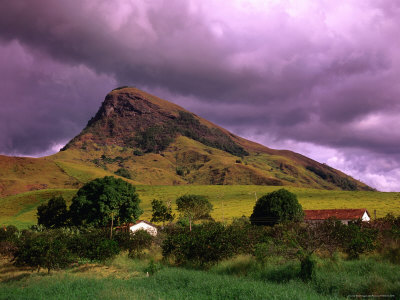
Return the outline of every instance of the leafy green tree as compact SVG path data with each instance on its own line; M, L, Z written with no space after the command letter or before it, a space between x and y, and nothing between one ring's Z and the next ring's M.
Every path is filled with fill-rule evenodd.
M188 194L180 197L175 201L178 207L178 211L181 213L182 217L189 219L189 224L190 232L192 229L192 222L196 220L210 218L210 212L212 211L213 207L209 200L205 196L199 195Z
M251 223L254 225L266 225L271 226L287 221L299 221L303 219L304 214L301 206L297 199L297 196L285 189L281 189L263 196L258 199L254 207L252 215L250 217Z
M65 201L62 196L55 196L50 199L47 203L40 205L37 210L38 224L46 227L47 228L59 228L65 226L67 222L68 216L67 206Z
M136 221L143 211L139 206L140 200L134 186L124 180L111 176L107 176L103 178L98 178L84 185L77 193L72 200L70 208L70 215L72 223L77 226L82 225L106 226L113 223L115 219L118 224Z
M169 221L172 222L176 215L172 214L172 209L170 205L168 206L163 203L163 201L154 199L151 204L152 204L152 215L151 222L162 222L164 227L165 222Z

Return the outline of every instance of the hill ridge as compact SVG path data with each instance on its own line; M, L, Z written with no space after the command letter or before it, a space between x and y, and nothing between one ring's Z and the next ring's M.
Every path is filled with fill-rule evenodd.
M58 153L47 157L34 160L26 158L19 161L20 168L27 168L25 176L11 164L12 158L0 156L0 167L5 166L0 173L0 196L44 188L75 188L94 178L107 175L123 175L134 184L178 185L185 184L246 184L288 186L324 189L363 190L374 190L342 172L297 153L287 150L274 150L231 133L227 130L175 104L142 91L136 88L122 87L113 90L107 94L95 116L88 121L87 126ZM44 176L43 171L47 170L49 176ZM37 172L38 176L33 176Z

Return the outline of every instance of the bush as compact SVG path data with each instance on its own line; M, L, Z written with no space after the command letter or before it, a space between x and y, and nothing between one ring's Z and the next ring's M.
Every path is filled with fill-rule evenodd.
M17 237L18 230L17 227L16 227L12 225L8 225L10 226L0 228L0 241L15 241Z
M301 262L300 277L303 281L307 282L313 279L315 276L316 263L312 256L310 255L308 255L302 259Z
M251 223L254 225L266 225L273 226L273 225L288 221L301 221L303 218L303 211L301 206L297 199L296 195L290 192L285 189L281 189L263 196L258 199L253 209L253 213L250 217Z
M129 257L134 258L141 257L143 253L143 250L148 249L152 244L153 240L153 236L148 233L147 231L143 230L139 230L132 234L131 235L131 236L128 247L129 253Z
M85 232L81 232L73 236L69 244L70 249L79 257L84 259L88 259L94 261L99 261L101 262L114 257L120 252L120 248L117 241L108 239L109 232L105 230L92 229Z
M144 270L145 273L146 271L149 275L153 275L163 268L161 264L154 263L154 261L155 260L151 259L148 265Z
M348 254L350 259L354 259L358 258L360 254L364 253L369 252L375 249L376 245L377 233L378 233L376 229L362 227L362 223L352 223L347 226L343 226L342 229L341 235L343 239L343 250Z
M188 232L185 228L179 228L174 232L170 233L164 241L162 245L163 256L167 258L171 257L175 259L175 263L179 265L182 264L197 266L202 267L206 267L224 259L231 257L235 252L232 241L225 228L221 223L211 222L206 224L193 226L193 230Z
M113 173L115 174L122 177L129 179L131 179L131 175L129 171L127 169L123 168L119 168L118 170Z
M143 156L143 152L138 149L136 149L133 151L133 155L138 156Z
M18 246L18 250L14 253L15 264L18 266L25 265L37 268L39 272L41 268L46 268L49 274L51 270L65 268L75 260L75 256L73 254L68 248L68 237L59 231L52 231L54 230L31 235L21 240L21 242Z

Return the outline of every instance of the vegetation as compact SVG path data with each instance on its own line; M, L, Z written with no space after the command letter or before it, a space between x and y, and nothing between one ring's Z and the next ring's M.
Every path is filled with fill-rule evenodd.
M68 214L67 207L65 199L61 196L54 196L45 204L41 204L37 209L38 225L42 225L48 228L58 228L63 227L67 224L68 220Z
M141 218L150 220L152 216L152 210L151 203L154 198L166 202L175 199L181 195L190 193L203 195L207 197L213 206L211 217L216 220L231 223L234 219L243 215L251 216L255 202L255 195L263 195L277 190L282 187L245 185L239 186L188 185L170 186L159 186L143 185L136 187L136 191L139 195L141 200L140 205L144 212ZM400 193L387 193L363 191L354 192L348 191L332 191L312 189L285 187L289 191L296 194L300 203L304 209L358 208L364 208L368 209L373 219L375 209L377 217L384 217L387 213L400 214L400 208L398 204ZM33 191L0 199L0 226L14 225L20 228L26 228L37 223L37 208L40 204L45 203L54 196L62 195L69 206L78 189L56 189L54 190L45 190ZM172 206L173 213L177 213L176 206L173 201Z
M162 222L164 227L166 221L167 222L171 222L174 220L175 216L172 212L172 208L170 204L168 206L164 204L161 200L154 199L151 204L152 206L152 217L150 221L153 222Z
M296 195L292 193L285 189L280 189L280 190L272 192L259 198L256 203L254 207L252 215L250 217L252 224L259 225L267 225L272 226L283 222L292 221L301 221L303 217L303 212L302 207L299 203Z
M124 180L111 177L105 177L100 179L96 179L88 183L78 190L77 194L72 200L69 213L73 224L78 226L83 225L106 226L112 223L114 219L120 224L135 221L143 213L139 206L140 200L133 186Z
M122 168L120 168L116 171L113 173L115 174L122 177L129 179L131 179L131 175L129 171L127 169L120 167Z
M155 125L147 128L136 135L135 140L137 146L146 152L159 152L164 150L168 147L178 134L182 135L197 141L205 145L225 151L236 156L245 156L250 154L231 139L228 135L217 128L210 128L204 125L189 112L179 111L179 116L174 120L172 120L162 125Z
M201 195L188 194L180 197L176 199L177 209L180 213L182 218L187 218L189 222L189 227L191 232L192 226L192 222L201 219L209 218L211 210L212 212L213 207L207 198Z
M2 272L0 276L0 297L9 299L30 298L129 298L136 297L142 299L167 298L182 299L186 297L201 299L210 297L254 299L295 299L299 297L307 299L341 298L351 295L391 295L395 298L400 297L400 268L384 256L385 249L398 238L400 218L389 216L370 223L353 223L361 231L373 228L377 233L372 236L375 252L354 259L342 252L348 247L342 237L355 229L345 225L334 224L330 221L314 226L308 226L297 223L289 223L272 226L254 226L245 218L240 218L227 227L217 222L194 225L192 232L178 226L167 226L160 236L164 261L160 256L159 242L150 242L144 231L141 238L120 232L114 234L114 239L110 240L106 231L93 229L80 231L61 229L38 232L29 230L19 231L15 228L0 229L0 244L5 241L16 244L17 250L8 257L14 257L14 266L7 260L2 262ZM64 270L45 276L30 273L32 269L58 270L70 266ZM308 244L316 249L313 255L299 259ZM327 243L337 248L330 255L325 252ZM147 249L137 249L146 242ZM130 254L120 251L130 249L134 250ZM262 253L262 262L256 257ZM187 268L175 268L175 264ZM97 263L87 264L89 260ZM146 277L146 272L153 276ZM343 233L346 228L350 231Z
M323 179L334 184L344 190L354 191L357 190L357 185L346 177L340 176L331 168L327 166L325 167L331 170L324 170L321 168L314 166L306 166L306 169L314 173Z

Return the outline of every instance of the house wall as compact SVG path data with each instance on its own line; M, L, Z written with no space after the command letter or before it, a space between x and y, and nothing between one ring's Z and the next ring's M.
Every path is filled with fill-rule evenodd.
M158 235L157 234L157 228L154 227L146 223L142 222L137 224L136 224L130 227L130 230L132 233L137 231L138 230L142 229L146 231L150 234L154 236Z

